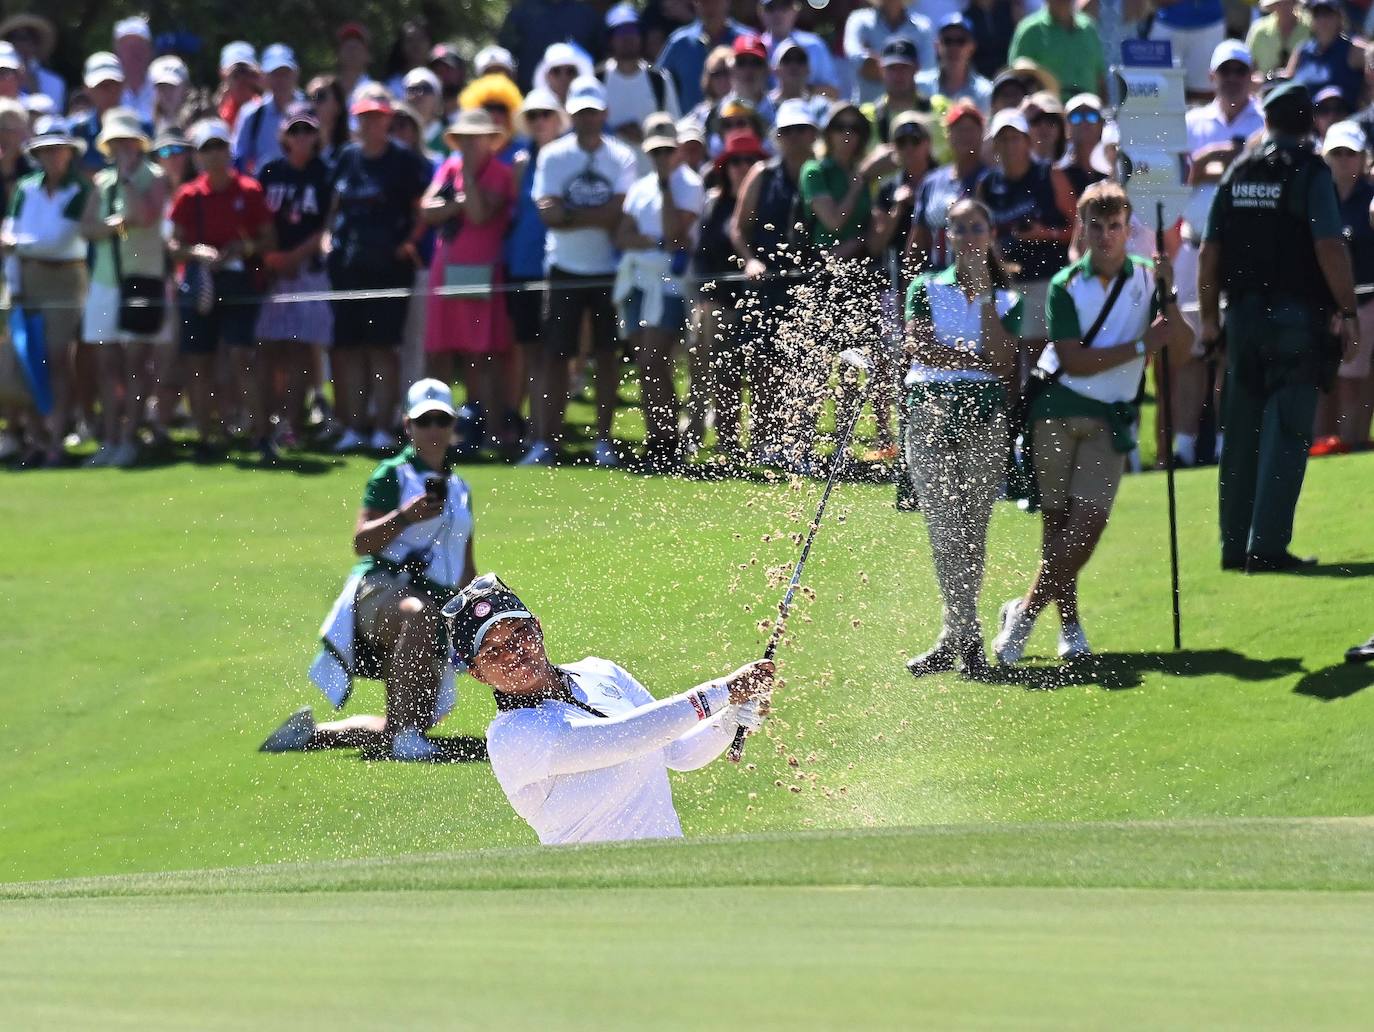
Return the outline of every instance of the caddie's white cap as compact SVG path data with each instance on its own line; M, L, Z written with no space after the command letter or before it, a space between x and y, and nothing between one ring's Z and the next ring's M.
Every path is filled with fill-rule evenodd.
M448 384L433 378L426 378L416 382L408 389L406 397L406 417L412 420L429 411L441 411L451 416L455 415L452 391Z
M1237 61L1243 64L1248 68L1254 68L1253 58L1249 49L1244 43L1236 39L1228 38L1219 43L1213 51L1210 63L1210 71L1215 72L1225 63L1232 61Z
M501 46L492 44L484 47L478 51L474 58L474 69L478 76L485 74L493 68L501 68L514 72L516 63L510 51Z
M1024 115L1018 109L1004 108L995 114L984 136L988 140L994 140L1003 129L1011 128L1028 137L1030 133L1029 125Z
M606 89L596 76L583 75L574 80L570 87L565 107L570 116L585 110L606 111Z
M1348 149L1361 154L1367 147L1367 138L1359 124L1351 120L1343 120L1333 123L1327 130L1322 145L1322 154L1325 155L1336 149Z
M814 129L819 128L815 119L805 102L797 98L784 100L778 105L774 124L776 129L780 130L796 126L808 126Z

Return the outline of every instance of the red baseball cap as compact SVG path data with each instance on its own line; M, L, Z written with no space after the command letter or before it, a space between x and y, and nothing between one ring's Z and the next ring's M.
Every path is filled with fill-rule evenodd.
M749 129L738 129L727 134L723 150L714 162L714 167L718 173L733 157L747 157L766 161L767 155L758 136Z
M356 21L351 21L340 26L336 33L336 40L339 44L350 38L355 38L366 44L370 44L370 33L364 25Z
M377 95L363 95L354 101L350 107L350 114L356 117L371 113L377 113L391 115L395 113L393 106L385 96Z
M768 60L768 54L760 36L750 33L737 35L733 42L733 53L737 56L753 56L765 62Z
M965 117L971 117L981 125L985 124L985 118L981 110L972 103L966 99L962 99L951 105L944 118L944 125L948 129Z

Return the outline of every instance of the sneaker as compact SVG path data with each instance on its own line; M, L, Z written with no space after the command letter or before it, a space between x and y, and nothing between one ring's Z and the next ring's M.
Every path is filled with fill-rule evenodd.
M517 462L517 466L550 466L554 464L556 457L554 450L547 442L540 440L535 442L521 459Z
M304 750L314 733L315 727L311 708L303 707L295 712L261 744L259 751L269 753L279 753Z
M1092 655L1092 651L1080 622L1075 621L1071 623L1064 623L1058 635L1057 653L1061 660L1071 661Z
M137 445L132 442L127 442L116 447L113 452L109 464L114 467L126 469L136 465L139 455Z
M992 670L986 659L984 643L981 634L975 634L961 642L957 649L957 665L960 672L966 679L979 681L991 679Z
M1034 629L1034 619L1023 616L1024 600L1019 597L1005 602L999 613L999 633L994 639L992 645L996 661L1001 665L1010 665L1019 662L1023 656L1026 645Z
M950 671L955 668L956 650L953 642L948 639L942 639L932 648L924 653L909 659L906 663L906 668L911 675L918 678L931 674Z
M1345 659L1347 663L1363 663L1374 662L1374 636L1366 643L1352 647L1345 652Z
M346 428L332 447L332 451L336 454L342 454L359 450L365 446L365 440L353 430Z
M100 468L110 466L116 449L112 445L102 444L97 451L85 460L82 464L84 468Z
M594 445L592 452L593 460L597 466L605 468L614 468L620 466L621 461L613 445L604 440L597 440Z
M376 429L370 436L368 440L368 448L373 451L382 452L396 451L398 444L397 440L394 436L382 429Z
M1287 552L1269 556L1252 554L1247 557L1246 569L1247 574L1297 571L1316 567L1318 560L1314 557L1299 557Z
M417 728L406 728L397 733L392 740L390 755L392 759L400 761L425 761L434 759L439 753L439 747L423 735Z

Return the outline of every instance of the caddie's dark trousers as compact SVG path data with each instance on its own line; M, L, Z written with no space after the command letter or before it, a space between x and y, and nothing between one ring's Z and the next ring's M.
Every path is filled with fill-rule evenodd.
M1294 516L1304 478L1318 396L1316 374L1320 327L1318 317L1304 304L1279 300L1269 306L1263 298L1248 296L1233 302L1227 314L1228 365L1222 406L1225 436L1219 471L1219 509L1222 562L1242 562L1247 555L1276 556L1287 552L1291 540Z

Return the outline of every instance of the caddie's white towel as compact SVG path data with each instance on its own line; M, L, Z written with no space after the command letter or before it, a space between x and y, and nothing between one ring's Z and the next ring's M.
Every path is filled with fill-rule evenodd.
M640 325L629 325L626 315L626 303L632 292L639 289L643 296L639 317L640 324L656 327L662 319L665 296L674 280L671 274L671 256L658 250L632 250L622 254L612 291L612 299L618 310L622 339L628 339L630 335L639 329ZM673 292L681 295L680 283Z
M355 601L358 587L363 579L363 574L352 574L319 629L322 648L309 669L309 676L336 709L342 708L351 694L356 669L355 654ZM456 705L456 675L450 659L443 672L431 724L438 724Z

